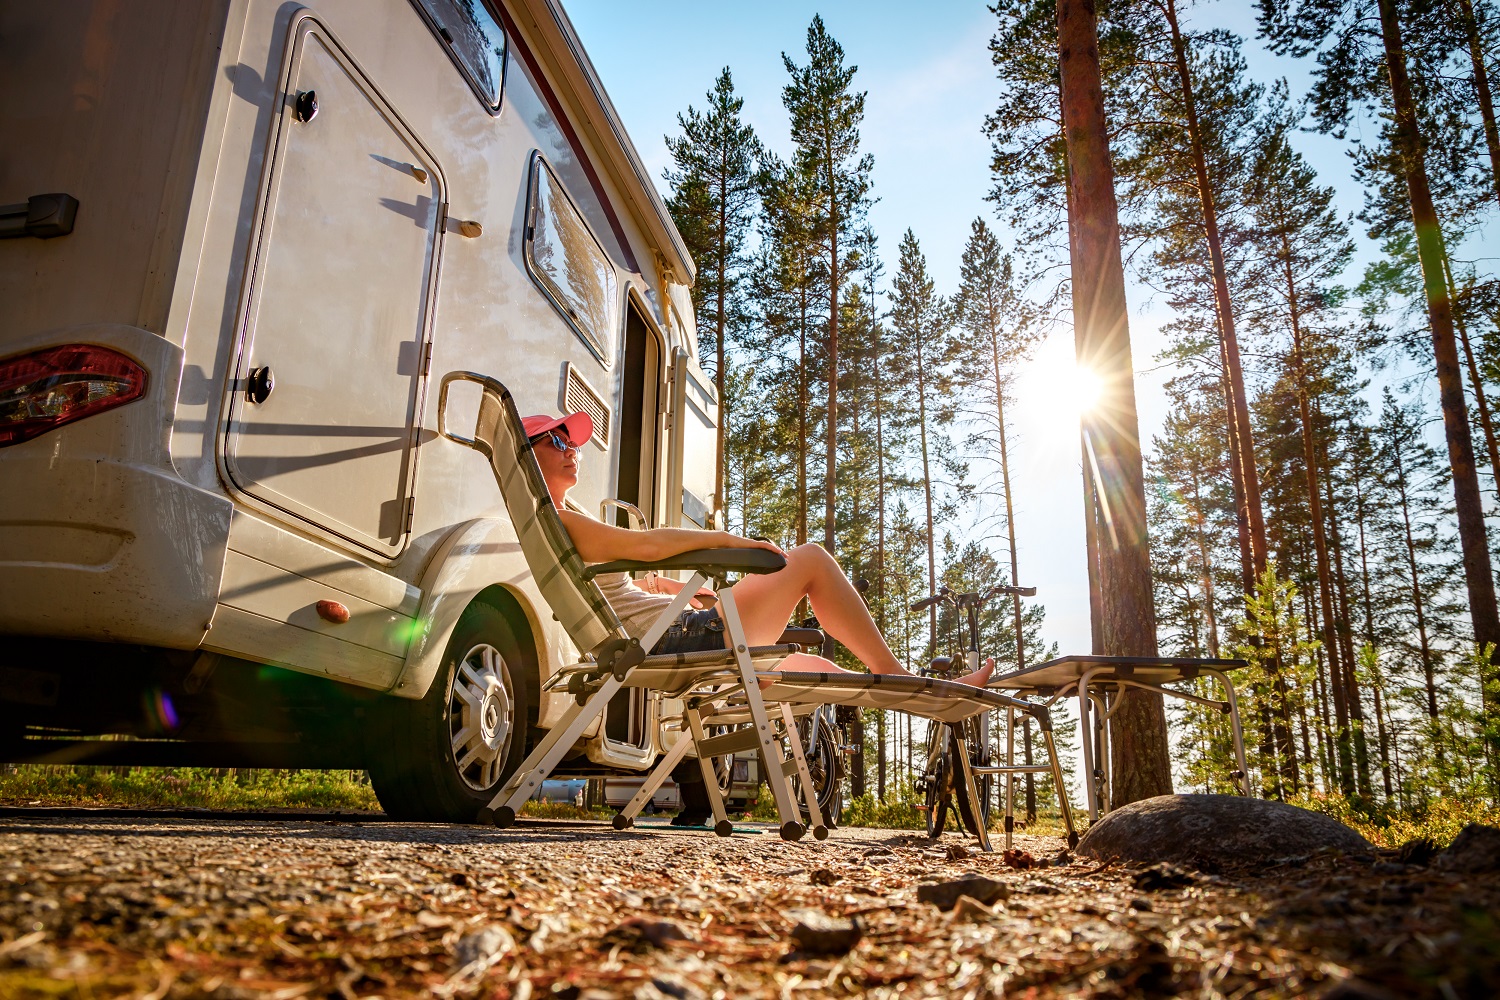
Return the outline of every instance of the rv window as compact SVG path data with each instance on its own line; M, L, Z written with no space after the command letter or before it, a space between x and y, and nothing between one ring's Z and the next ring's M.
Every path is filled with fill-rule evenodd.
M603 365L609 365L613 355L617 280L610 260L539 151L534 156L525 248L528 267L535 280Z
M480 98L491 111L498 111L501 101L506 43L505 35L500 25L482 0L418 0L420 6L452 57Z

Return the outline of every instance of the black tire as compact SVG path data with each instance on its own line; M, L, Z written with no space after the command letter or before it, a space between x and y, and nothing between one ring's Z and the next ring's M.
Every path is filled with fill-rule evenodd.
M823 720L817 719L815 735L810 737L808 732L814 725L815 716L808 716L798 724L798 735L803 741L803 747L818 804L824 823L831 828L836 827L841 808L841 800L843 769L836 731ZM811 813L805 802L799 798L799 809L804 826L811 823Z
M526 660L506 618L490 605L475 601L463 611L453 631L436 677L425 697L418 701L384 698L371 728L370 773L372 786L388 817L404 821L470 823L523 761L535 719L535 666ZM468 732L462 751L454 744Z
M925 824L927 836L932 840L940 837L946 824L946 818L951 802L951 778L947 757L930 750L924 777Z
M992 776L975 776L975 784L979 799L978 803L971 801L967 784L963 781L961 772L955 771L953 778L953 795L958 814L963 825L968 832L977 836L988 821L990 812L989 793ZM978 727L970 719L962 724L964 737L961 741L951 728L949 751L952 760L957 761L957 754L966 752L972 766L988 766L988 757L977 744Z

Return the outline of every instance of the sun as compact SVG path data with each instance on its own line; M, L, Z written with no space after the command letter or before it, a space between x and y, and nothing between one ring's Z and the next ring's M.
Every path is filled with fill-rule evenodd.
M1068 390L1073 409L1081 416L1091 413L1101 401L1104 390L1104 383L1098 373L1087 367L1075 365L1070 374Z

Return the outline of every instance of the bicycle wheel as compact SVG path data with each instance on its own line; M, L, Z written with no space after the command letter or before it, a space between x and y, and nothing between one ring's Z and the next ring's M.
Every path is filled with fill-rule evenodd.
M962 774L955 771L953 778L953 793L957 811L965 829L977 836L987 825L991 810L991 788L994 776L984 775L975 775L975 787L979 802L974 802L970 797L968 784L962 779ZM980 728L971 718L962 723L963 740L950 729L949 754L966 753L971 766L988 766L989 758L988 750L979 738Z
M837 825L841 802L841 782L843 771L836 731L819 712L798 722L798 728L819 808L826 826L831 829ZM805 802L799 802L804 823L811 823L811 814Z
M940 837L946 824L946 816L952 801L952 775L950 761L941 743L941 735L948 734L948 728L940 724L933 724L933 732L929 739L928 758L923 777L926 833L931 840Z

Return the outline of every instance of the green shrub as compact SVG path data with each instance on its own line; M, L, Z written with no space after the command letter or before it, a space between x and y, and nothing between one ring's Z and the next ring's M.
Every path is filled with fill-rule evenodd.
M1363 810L1348 798L1338 793L1304 792L1287 799L1290 804L1328 815L1354 829L1377 847L1393 848L1419 838L1427 838L1442 846L1449 844L1468 823L1500 826L1500 809L1491 803L1472 797L1437 797L1421 807L1403 811L1390 806L1377 807L1370 811Z
M259 809L270 808L308 808L379 812L380 806L363 772L351 771L185 768L129 768L93 766L19 765L0 775L0 802L9 805L83 805L152 808Z

